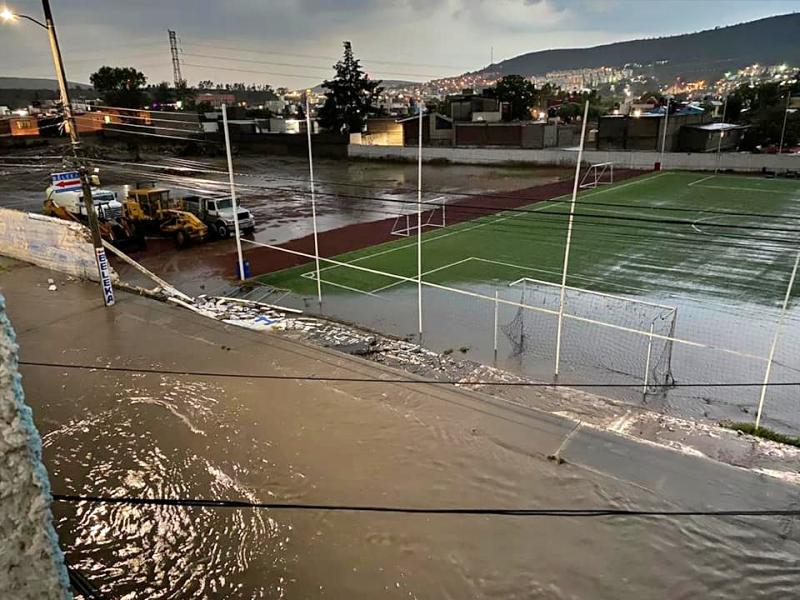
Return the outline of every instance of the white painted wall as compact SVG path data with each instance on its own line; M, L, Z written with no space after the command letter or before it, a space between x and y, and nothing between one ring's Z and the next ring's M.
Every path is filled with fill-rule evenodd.
M473 164L486 164L515 162L539 165L574 166L577 158L577 151L558 149L535 150L531 149L425 147L423 151L423 161L446 159L454 163ZM723 153L718 160L715 153L665 153L663 168L667 169L699 171L716 169L748 172L759 171L764 167L771 170L800 169L800 156L735 153ZM659 152L607 151L588 150L584 152L584 160L588 163L612 162L619 168L652 169L660 157ZM416 160L417 147L389 146L364 146L351 144L348 148L348 156L361 158Z
M59 547L52 521L50 489L47 474L41 460L41 440L33 422L31 409L26 405L18 371L17 347L14 333L5 311L5 300L0 295L0 598L19 600L66 600L72 598L63 555Z
M85 279L98 280L98 269L89 229L80 224L42 215L0 208L0 254L39 266ZM117 276L112 273L112 280Z

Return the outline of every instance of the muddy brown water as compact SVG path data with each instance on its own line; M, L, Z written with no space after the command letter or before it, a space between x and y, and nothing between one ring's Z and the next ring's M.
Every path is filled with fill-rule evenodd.
M23 384L43 439L45 463L55 492L120 496L226 498L268 502L374 506L508 508L764 509L797 507L797 491L770 478L574 426L569 422L443 388L362 383L186 377L23 367ZM115 599L384 598L542 598L546 599L737 598L796 598L800 579L800 532L794 518L578 518L384 514L314 510L189 509L58 503L55 507L56 526L69 561ZM123 294L113 312L102 308L94 286L58 277L58 292L48 292L45 274L29 267L20 275L0 273L0 283L25 359L283 375L381 376L380 369L260 334L236 330L173 307ZM546 458L557 449L566 462L559 464Z

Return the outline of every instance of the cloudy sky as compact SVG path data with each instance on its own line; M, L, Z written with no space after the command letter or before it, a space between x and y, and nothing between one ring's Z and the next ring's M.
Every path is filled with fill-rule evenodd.
M349 39L371 75L385 79L426 80L487 66L493 46L495 61L540 49L591 46L615 41L696 31L800 10L800 0L220 0L51 0L70 81L88 82L89 74L102 64L138 67L153 82L172 79L167 29L177 30L183 52L183 76L193 84L202 79L225 82L267 83L295 88L316 84L331 73L330 66L340 54L342 40ZM0 76L53 77L45 35L35 25L25 22L0 27ZM0 0L19 12L41 18L41 3L37 0Z

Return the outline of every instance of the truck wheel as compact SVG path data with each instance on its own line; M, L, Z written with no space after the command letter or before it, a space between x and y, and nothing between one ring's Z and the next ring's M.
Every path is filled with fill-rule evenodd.
M215 229L217 236L221 239L227 239L229 236L229 230L226 224L222 222L216 223Z
M176 245L180 248L182 248L186 246L188 239L186 235L183 230L178 230L175 236Z

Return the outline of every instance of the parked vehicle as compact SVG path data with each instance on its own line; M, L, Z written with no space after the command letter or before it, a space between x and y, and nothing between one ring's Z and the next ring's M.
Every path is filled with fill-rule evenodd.
M235 229L234 216L231 198L209 198L197 196L187 196L182 199L182 205L185 210L193 214L209 227L216 236L222 239L228 238ZM241 232L252 233L255 228L255 220L251 212L240 205L237 200L239 228Z
M133 228L123 213L123 205L118 200L115 192L100 188L98 176L92 176L92 199L99 223L101 236L106 241L119 245L135 239ZM88 225L88 217L83 197L82 190L59 192L51 185L46 190L46 197L43 204L43 211L45 215L78 222Z
M152 186L138 186L130 190L123 206L125 216L135 227L137 232L141 231L160 234L173 237L180 248L192 242L199 242L205 240L208 235L208 228L199 218L190 212L177 208L176 203L170 197L169 189Z

